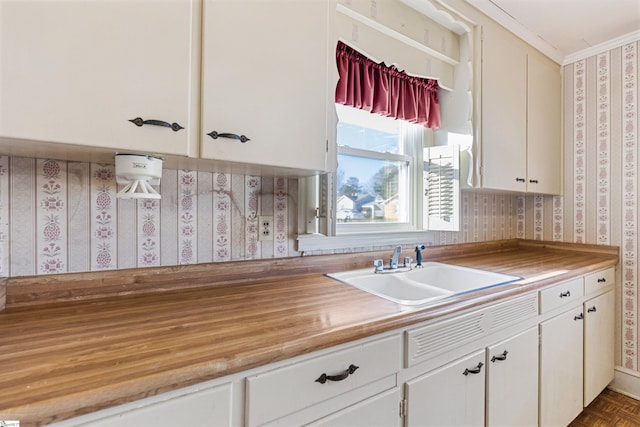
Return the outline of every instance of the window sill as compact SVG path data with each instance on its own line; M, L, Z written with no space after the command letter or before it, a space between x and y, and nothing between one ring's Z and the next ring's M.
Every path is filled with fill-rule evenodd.
M391 247L395 245L410 245L423 244L429 246L431 243L427 241L430 232L424 231L396 231L398 232L372 233L355 233L343 234L336 236L327 236L319 234L313 234L299 235L297 238L298 251L302 252L323 251L352 249L373 250L382 249L387 246Z

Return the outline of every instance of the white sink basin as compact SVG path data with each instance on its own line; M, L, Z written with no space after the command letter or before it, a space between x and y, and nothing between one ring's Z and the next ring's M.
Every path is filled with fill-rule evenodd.
M330 277L373 294L403 305L421 305L448 297L513 282L521 279L521 277L514 276L482 270L434 262L423 263L423 268L416 268L408 271L373 273L374 267L363 269L327 274Z

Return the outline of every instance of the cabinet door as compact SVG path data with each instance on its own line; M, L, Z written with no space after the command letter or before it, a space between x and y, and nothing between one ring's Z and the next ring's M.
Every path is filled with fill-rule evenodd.
M528 100L527 149L527 191L536 193L557 194L562 194L562 155L561 132L561 78L559 65L540 54L531 52L528 56L528 88L527 92Z
M566 426L583 410L583 315L581 306L546 321L540 324L541 343L540 348L540 426Z
M292 1L252 0L237 1L223 0L207 0L204 4L203 43L203 98L201 155L205 158L309 170L325 170L327 140L328 58L328 28L329 2L312 0ZM232 138L207 136L212 132L243 135L250 139L244 143Z
M491 189L520 191L526 191L527 164L526 158L527 82L527 53L513 35L499 28L485 27L483 31L482 50L482 122L481 126L482 142L482 187Z
M373 427L377 426L382 427L399 427L402 420L399 413L400 397L400 389L396 389L365 400L340 412L313 423L308 426L321 427Z
M483 350L451 363L406 383L405 392L407 403L406 426L441 426L484 426L485 390L485 369L484 365L485 357Z
M584 346L584 406L586 407L614 378L614 320L615 310L614 291L612 290L602 295L585 302L584 307L585 317Z
M192 24L196 2L187 0L158 2L140 1L84 0L37 1L3 0L0 4L0 50L2 70L0 74L0 137L56 142L104 148L187 155L191 144L196 147L197 130L189 122L192 103L191 65L196 53L192 46L194 37ZM130 121L139 117L144 120L155 120L178 124L185 128L175 131L169 127L146 125L139 127Z
M499 426L509 427L518 426L538 426L538 328L534 327L516 336L487 348L487 391L486 418L488 427Z

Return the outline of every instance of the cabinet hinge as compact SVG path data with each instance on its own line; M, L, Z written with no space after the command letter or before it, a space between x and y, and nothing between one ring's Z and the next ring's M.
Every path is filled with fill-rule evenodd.
M406 417L407 413L407 401L406 399L402 399L400 402L399 407L400 407L399 414L402 418Z

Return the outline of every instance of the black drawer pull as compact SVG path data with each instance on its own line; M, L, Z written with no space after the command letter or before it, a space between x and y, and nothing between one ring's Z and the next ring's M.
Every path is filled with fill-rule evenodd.
M481 362L479 362L477 366L475 368L469 369L465 369L465 372L464 370L463 375L467 376L470 374L478 374L480 373L482 368L485 365Z
M584 317L583 313L579 313L581 314L574 316L574 320L580 320L584 319Z
M517 178L519 177L515 178L516 182L524 182L522 183L526 182L525 178Z
M180 131L178 130L185 129L177 123L169 123L164 121L149 119L151 120L144 120L138 116L137 118L128 120L136 125L136 126L141 127L144 125L150 125L166 127L171 128L175 132Z
M507 359L507 356L508 352L506 349L502 354L497 356L493 356L491 359L491 362L495 363L497 361L503 361Z
M560 298L566 297L570 297L570 295L571 295L569 290L565 291L567 292L561 293L560 294Z
M531 183L537 184L538 182L538 180L534 180L532 179L528 181Z
M592 307L587 309L588 314L589 313L592 312L596 312L597 310L595 306Z
M328 374L324 373L317 379L314 381L319 383L324 384L328 381L333 381L335 382L344 380L356 371L359 367L352 364L342 373L334 376L326 375Z
M207 134L207 135L214 139L221 138L226 138L235 139L243 143L244 143L251 140L250 139L244 135L239 135L231 133L218 133L217 131L213 131Z
M606 283L606 278L601 278L597 279L597 282L600 283Z

